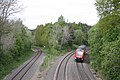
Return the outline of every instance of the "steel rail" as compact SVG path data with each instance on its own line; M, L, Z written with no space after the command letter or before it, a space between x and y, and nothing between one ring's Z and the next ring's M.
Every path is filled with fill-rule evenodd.
M84 80L83 76L84 73L85 75L84 76L87 76L84 78L87 78L87 80L92 80L86 72L83 66L83 63L81 63L80 67L81 65L81 71L79 68L78 63L76 63L79 74L81 79L79 80Z
M88 75L85 68L85 66L82 62L82 66L86 75L89 77L89 80L95 80L95 78L90 76L90 74ZM91 70L89 68L90 73L92 74Z
M37 53L33 58L20 69L10 80L15 80L15 78L21 74L22 74L22 75L19 80L21 80L28 71L36 61L38 59L41 54L42 53ZM27 66L28 66L27 70L23 73L21 73ZM27 65L32 64L29 66Z
M21 80L22 80L22 79L25 75L30 69L40 56L42 54L39 54L32 64L31 64L25 72L20 79Z
M84 72L88 79L88 80L92 80L91 79L89 76L86 72L84 68L83 63L81 64L82 66L82 68Z
M64 73L65 74L64 79L67 80L68 80L67 77L67 69L68 71L67 67L68 69L67 65L68 67L68 62L73 54L71 54L68 58L65 64L65 68Z
M65 80L68 80L68 75L67 77L68 73L67 74L68 66L68 60L69 62L70 58L72 55L69 57L69 59L67 59L65 66L66 66L65 69Z
M67 53L61 60L58 65L54 74L53 80L57 80L59 72L59 70L64 60L70 55L70 57L69 57L67 61L70 60L69 59L73 54L70 54L74 52L72 50L71 52ZM67 65L67 62L66 63L65 65ZM64 71L64 73L65 73L65 72Z
M84 80L81 74L81 72L78 66L78 63L76 63L76 66L79 74L79 78L80 80Z

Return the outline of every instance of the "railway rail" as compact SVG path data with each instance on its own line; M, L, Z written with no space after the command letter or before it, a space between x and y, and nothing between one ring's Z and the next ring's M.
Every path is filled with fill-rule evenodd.
M73 56L74 52L72 52L74 51L70 52L64 56L63 57L58 64L53 77L53 80L96 80L94 77L87 64L83 62L84 63L75 62Z
M30 69L34 64L40 56L42 53L42 51L38 50L38 53L34 56L25 64L18 70L16 70L16 72L5 79L6 80L22 80L23 78Z
M66 67L67 66L67 63L71 56L73 55L73 51L70 52L66 54L61 60L59 63L57 67L54 75L53 80L65 80L66 79L65 74L66 74L66 69L67 67ZM65 73L61 74L61 71ZM62 75L60 76L60 75ZM62 77L61 77L62 76ZM63 78L63 79L62 79Z
M80 63L76 63L77 71L78 69L79 77L80 79L78 80L96 80L93 76L93 74L92 73L88 67L88 65L87 67L85 63L78 64Z

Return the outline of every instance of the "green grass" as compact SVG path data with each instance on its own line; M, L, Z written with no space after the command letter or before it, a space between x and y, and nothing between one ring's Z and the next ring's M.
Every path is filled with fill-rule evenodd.
M7 64L1 65L0 66L0 80L1 80L14 69L21 65L22 64L31 57L32 57L33 53L33 51L29 50L30 51L26 51L23 56L22 54L17 61L13 59L11 59L11 62L10 60ZM7 57L6 60L7 62ZM9 58L9 57L8 56L8 58Z
M49 67L53 64L51 63L54 62L57 56L58 55L55 55L47 54L42 65L40 70L42 70L42 71L46 69L47 68L51 68Z
M40 71L43 71L50 68L53 63L54 63L57 58L63 55L67 52L69 51L67 50L65 50L59 51L55 49L50 48L52 49L48 49L42 48L42 50L46 55L46 56L42 65L40 68Z

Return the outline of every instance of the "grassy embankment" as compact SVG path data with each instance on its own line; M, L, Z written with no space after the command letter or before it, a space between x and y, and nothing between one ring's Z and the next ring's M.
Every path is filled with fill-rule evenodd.
M51 66L55 61L57 59L61 56L62 56L68 52L72 51L70 50L74 50L79 46L77 45L73 45L71 48L73 49L68 48L64 48L64 50L57 50L53 48L50 49L46 48L48 49L44 48L41 48L43 52L44 52L46 56L42 65L40 69L40 71L42 71L50 68Z
M1 80L14 69L16 68L22 64L31 57L32 57L32 56L34 52L30 50L25 52L24 51L24 55L21 55L17 60L15 59L10 55L2 55L2 56L4 59L3 58L4 62L3 60L4 64L5 65L1 65L0 63L0 80Z
M53 63L55 62L56 58L57 58L65 54L67 51L61 51L61 52L54 49L53 50L52 52L50 49L43 49L42 47L42 49L46 56L42 65L40 69L40 70L44 71L43 70L50 68Z

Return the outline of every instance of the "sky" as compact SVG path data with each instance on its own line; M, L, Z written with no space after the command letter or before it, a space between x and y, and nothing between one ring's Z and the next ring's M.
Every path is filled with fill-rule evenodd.
M57 22L59 16L60 17L62 14L67 22L68 19L68 22L76 22L76 23L80 22L85 23L89 25L93 25L97 23L99 19L98 15L97 14L96 8L94 4L95 2L95 0L20 0L19 4L22 5L23 5L24 9L25 10L23 10L19 13L17 15L18 18L22 18L20 19L22 20L24 25L30 29L34 29L39 25L43 24L44 25L45 23L49 23L53 22L51 23Z

